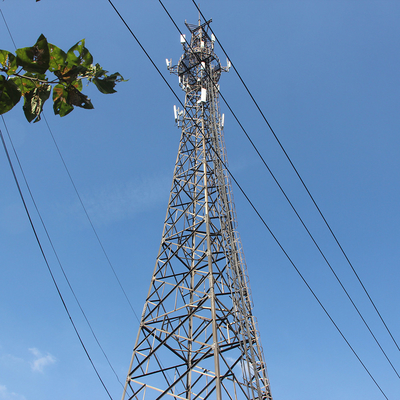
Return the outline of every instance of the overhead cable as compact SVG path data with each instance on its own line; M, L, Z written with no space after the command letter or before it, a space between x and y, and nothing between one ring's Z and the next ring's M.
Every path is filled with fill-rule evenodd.
M91 358L87 349L80 335L62 295L46 256L33 222L20 186L10 157L7 148L1 129L0 130L0 135L3 147L15 182L26 213L39 248L48 270L59 297L67 314L70 321L82 347L97 376L108 395L111 400L113 399ZM6 128L7 133L9 134L7 127L4 120L3 115L2 117L3 122ZM27 186L30 194L33 202L34 201L30 190L28 184ZM36 209L41 220L42 220L39 212L37 208ZM25 181L26 185L28 183Z
M94 338L119 383L123 386L123 385L119 378L108 357L100 343L73 289L67 276L57 252L54 246L43 219L34 199L18 156L6 124L4 117L2 116L3 123L6 129L8 137L12 147L27 188L29 192L30 196L45 232L49 242L57 260L63 275L72 294ZM77 191L76 187L62 156L43 111L43 116L50 133L64 165L75 189ZM0 8L2 16L10 37L16 50L16 45L3 13ZM102 245L96 231L95 230L96 237L97 237L104 252L105 253L104 247ZM106 253L106 257L109 262L118 281L120 283L112 266ZM88 217L94 231L94 228L88 215L84 207L85 212ZM129 303L136 318L137 316L130 303ZM81 199L77 192L80 201Z
M121 282L111 261L92 221L84 204L69 170L60 150L46 117L43 112L44 119L58 153L64 167L68 176L77 196L86 216L91 227L102 251L112 271L114 276L117 281L119 286L123 293L137 321L140 322L136 312L135 311L132 304L129 299L126 292L123 287Z
M324 307L320 301L298 269L285 250L264 220L239 184L230 171L223 160L215 153L224 166L231 177L254 210L270 233L287 258L315 298L344 340L370 377L385 398L388 399L386 395L365 365L347 340L328 312ZM154 62L128 24L119 12L111 0L107 0L110 4L122 22L145 54L160 76L182 107L184 107L184 105ZM193 124L199 128L197 123L193 118L192 120Z

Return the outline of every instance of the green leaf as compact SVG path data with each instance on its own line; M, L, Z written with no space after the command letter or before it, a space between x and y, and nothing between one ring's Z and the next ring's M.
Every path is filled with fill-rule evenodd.
M124 81L123 77L118 73L115 73L109 76L106 76L102 79L98 77L94 78L93 81L96 86L101 93L108 94L115 93L114 87L115 87L117 82L119 82ZM107 71L102 70L100 76L105 74Z
M87 69L85 66L79 65L80 59L75 56L73 51L69 55L55 45L49 44L50 54L50 64L49 71L54 72L56 76L60 79L69 83L74 82L79 75L85 75ZM79 43L73 47L73 48L78 46ZM77 51L82 49L79 48Z
M7 79L2 75L0 75L0 114L4 114L10 110L20 101L21 93L18 88L13 81Z
M65 85L61 84L57 84L53 89L53 102L54 100L53 107L54 113L60 115L60 117L62 117L68 114L72 111L74 107L70 104L69 103L69 93Z
M61 80L65 81L70 84L71 84L77 80L78 76L85 76L87 71L87 68L83 66L74 66L71 68L66 67L63 71L55 71L55 75Z
M75 88L75 87L71 86L69 89L69 98L70 104L83 108L88 109L93 109L94 107L92 104L90 99L85 95Z
M93 62L93 58L88 49L84 47L85 40L83 39L77 43L68 50L67 55L67 62L69 66L76 66L80 65L86 67L90 67Z
M32 80L26 79L22 77L14 77L9 80L11 81L17 86L21 93L22 94L23 94L32 90L35 89L36 85L35 84Z
M29 92L24 95L24 102L23 109L27 120L30 122L33 120L36 122L40 121L41 118L40 115L43 109L44 102L49 98L51 90L51 85L42 85L36 88Z
M49 43L48 45L49 47L50 60L49 65L49 70L50 72L59 71L63 70L66 66L67 55L63 50L58 47L54 45Z
M115 84L115 82L109 81L106 79L104 79L94 78L93 81L99 91L104 94L109 94L117 92L114 90Z
M29 47L18 49L16 50L17 58L17 64L24 68L26 71L36 73L45 73L49 67L50 60L50 56L48 43L46 39L43 34L38 38L36 43L33 47Z
M17 67L16 57L11 53L5 50L0 50L0 63L2 67L6 69L7 74L10 75L14 74L16 72L18 65Z
M72 82L71 85L77 89L79 91L81 91L83 86L82 81L82 79L78 79L78 80Z
M75 105L76 106L87 109L92 109L94 108L91 102L91 100L72 85L59 84L54 87L53 92L53 100L54 102L53 107L55 114L58 114L62 117L66 115L72 111Z

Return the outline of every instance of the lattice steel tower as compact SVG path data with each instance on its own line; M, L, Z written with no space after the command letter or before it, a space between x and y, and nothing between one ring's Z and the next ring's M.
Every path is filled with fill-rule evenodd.
M175 118L181 130L181 138L159 252L144 309L122 398L150 400L157 399L256 399L272 399L256 321L252 313L252 302L248 277L239 234L236 229L236 219L230 181L226 168L226 159L223 135L223 122L219 110L218 97L220 72L225 71L214 51L214 37L208 34L211 20L201 25L185 24L191 33L190 45L181 37L184 53L176 67L167 62L170 71L178 75L180 84L185 93L184 111L175 110Z

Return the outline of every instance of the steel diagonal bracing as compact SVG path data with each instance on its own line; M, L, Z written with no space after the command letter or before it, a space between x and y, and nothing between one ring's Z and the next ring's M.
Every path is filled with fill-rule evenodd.
M255 318L252 314L252 303L248 277L239 235L236 230L236 217L229 178L225 169L226 159L219 109L217 83L223 70L214 51L207 24L197 26L187 25L191 33L190 46L184 43L184 53L177 67L171 68L178 76L185 95L185 108L180 115L181 136L161 242L134 349L123 397L139 399L159 399L166 397L191 400L196 399L272 399Z

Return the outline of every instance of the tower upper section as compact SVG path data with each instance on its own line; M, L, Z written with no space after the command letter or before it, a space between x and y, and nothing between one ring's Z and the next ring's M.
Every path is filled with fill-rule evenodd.
M187 40L185 35L181 35L181 42L184 52L179 61L177 66L171 67L171 61L166 60L170 72L178 75L181 87L186 91L200 90L204 85L205 81L210 81L214 84L218 83L222 71L227 71L228 67L222 67L219 59L214 50L215 37L210 31L209 24L213 21L210 20L204 23L196 25L185 23L191 34L190 40Z

